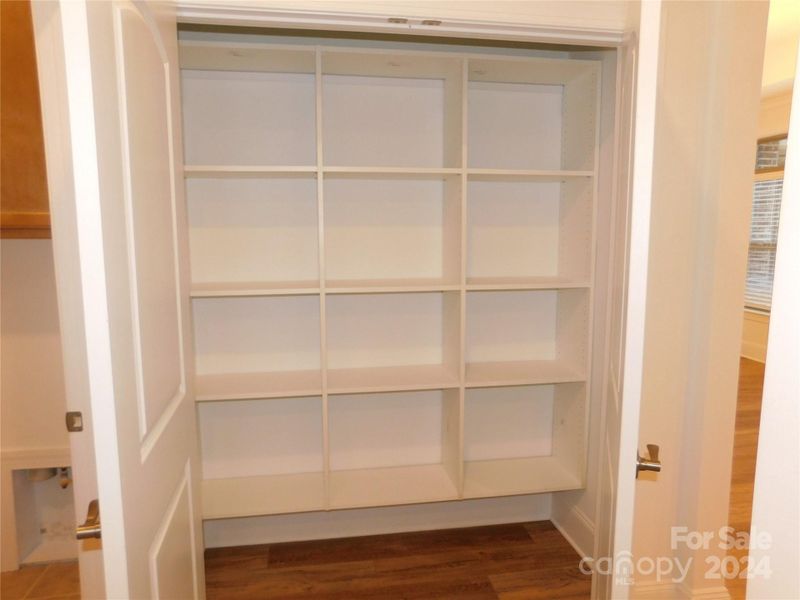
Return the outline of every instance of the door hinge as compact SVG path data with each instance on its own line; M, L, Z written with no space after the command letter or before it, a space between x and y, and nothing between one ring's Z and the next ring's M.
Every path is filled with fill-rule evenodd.
M83 421L82 412L78 411L71 411L66 413L66 419L65 417L67 432L79 432L83 431Z

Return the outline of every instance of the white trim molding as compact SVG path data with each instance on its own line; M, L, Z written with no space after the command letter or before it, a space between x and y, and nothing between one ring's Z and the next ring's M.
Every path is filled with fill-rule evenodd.
M362 536L439 529L445 529L547 520L551 518L551 493L412 505L278 515L205 521L204 526L206 548L235 546Z
M741 356L745 358L759 362L764 363L766 359L769 323L770 318L768 314L745 309L743 317L744 321L742 339Z
M730 593L725 585L719 585L712 587L697 589L690 589L684 585L680 585L677 589L680 596L690 600L730 600L731 596Z
M573 505L566 511L560 511L554 508L551 518L552 522L564 537L581 557L591 557L593 553L595 526L593 522L579 506Z
M690 589L684 585L672 582L664 582L656 583L649 582L640 584L634 584L631 590L631 600L731 600L730 593L724 585L720 585L709 588L704 588L697 590Z
M3 469L8 469L13 470L18 469L41 468L68 466L71 464L71 456L69 447L44 447L42 448L8 448L0 450L0 460Z
M502 40L537 43L569 43L575 45L614 47L625 43L625 29L608 24L610 20L585 17L574 7L570 16L551 16L549 25L457 18L445 18L440 7L431 7L432 14L424 15L420 13L396 15L385 2L379 8L384 14L377 12L344 12L325 10L306 10L269 6L263 2L235 2L219 0L178 0L178 20L182 23L250 26L389 34ZM606 26L597 26L604 21Z

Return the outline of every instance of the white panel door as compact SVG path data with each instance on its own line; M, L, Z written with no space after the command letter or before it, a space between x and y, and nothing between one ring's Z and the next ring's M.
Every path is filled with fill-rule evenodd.
M68 366L67 391L69 408L84 412L85 431L72 434L78 518L82 520L87 501L95 491L100 502L102 542L83 545L81 556L83 598L204 598L201 525L199 509L199 461L192 383L188 374L193 372L188 295L188 268L180 125L176 21L171 5L124 1L94 2L66 1L55 3L33 3L41 83L60 311ZM101 551L103 577L98 566Z

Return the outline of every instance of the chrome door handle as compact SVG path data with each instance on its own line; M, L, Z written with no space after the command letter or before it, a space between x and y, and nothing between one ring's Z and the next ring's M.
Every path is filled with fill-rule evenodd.
M662 468L662 465L659 459L659 453L660 449L658 445L652 444L647 444L648 456L644 457L637 452L636 467L636 477L638 478L640 472L645 471L660 472Z
M77 526L76 531L76 536L78 540L81 540L95 538L101 538L101 525L100 518L99 503L96 498L89 503L86 520L82 525Z

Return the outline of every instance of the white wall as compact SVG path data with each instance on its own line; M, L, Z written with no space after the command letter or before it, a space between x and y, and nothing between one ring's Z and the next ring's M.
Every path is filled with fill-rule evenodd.
M50 549L36 555L62 558L76 555L76 546L70 536L64 534L75 526L72 517L72 489L61 490L52 479L45 484L30 484L21 473L16 478L18 492L30 491L30 502L18 500L24 514L15 514L13 469L66 466L70 464L68 436L64 425L65 394L51 241L46 239L27 240L3 239L0 243L0 385L0 412L1 506L0 571L17 569L17 561L42 542L55 542L56 554ZM39 490L43 485L54 490L45 501L39 502ZM17 516L30 525L21 524L19 549L17 543ZM58 497L63 506L50 506ZM46 529L46 534L40 535L41 528Z
M0 447L2 451L68 447L68 436L64 424L65 397L51 240L27 240L3 239L0 243L0 271L2 278L0 289L0 392L2 400L0 407Z
M762 78L762 88L767 90L790 89L792 80L795 74L796 49L800 38L800 4L795 0L770 0L770 4L764 67Z
M761 100L758 123L758 132L757 137L762 138L787 133L789 124L789 117L791 109L792 94L791 90L786 90L775 94L763 95Z

